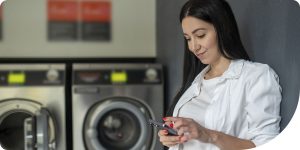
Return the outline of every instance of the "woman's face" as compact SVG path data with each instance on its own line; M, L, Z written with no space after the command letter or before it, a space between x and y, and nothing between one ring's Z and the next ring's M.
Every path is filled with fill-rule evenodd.
M188 43L189 50L194 53L199 60L204 64L212 64L218 61L222 56L219 50L218 46L217 35L215 29L213 25L202 20L201 20L194 17L188 16L182 20L182 27L184 36Z

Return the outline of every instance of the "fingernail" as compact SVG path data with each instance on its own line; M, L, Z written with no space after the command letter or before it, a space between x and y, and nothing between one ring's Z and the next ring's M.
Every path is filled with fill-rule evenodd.
M165 122L167 118L165 117L161 119L163 119L164 120Z
M172 128L173 128L174 124L172 122L169 126Z

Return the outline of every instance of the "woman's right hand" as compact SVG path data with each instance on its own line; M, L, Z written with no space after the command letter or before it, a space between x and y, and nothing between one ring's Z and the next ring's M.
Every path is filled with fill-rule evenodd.
M176 136L168 135L168 131L166 130L159 130L158 135L160 139L160 141L164 146L171 147L176 145L183 142L180 141L180 140L182 136Z

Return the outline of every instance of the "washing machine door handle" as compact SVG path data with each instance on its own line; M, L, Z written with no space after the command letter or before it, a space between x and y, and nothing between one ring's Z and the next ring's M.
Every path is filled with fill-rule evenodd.
M35 137L36 133L35 124L36 124L35 121L36 120L35 117L29 117L24 120L24 149L27 150L35 150L36 136Z
M49 146L48 139L48 122L49 114L47 110L42 108L41 110L37 112L36 117L36 145L37 150L47 150L49 149L48 144Z
M35 116L28 118L27 117L24 121L24 136L25 142L24 147L25 145L25 150L55 150L56 148L55 138L55 134L54 130L55 126L53 122L53 120L49 113L47 109L43 108L42 108L36 112Z

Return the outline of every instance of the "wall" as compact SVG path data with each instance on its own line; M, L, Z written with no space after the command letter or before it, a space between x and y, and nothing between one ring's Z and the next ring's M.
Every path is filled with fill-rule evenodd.
M122 57L156 57L155 28L156 21L155 18L155 0L111 0L112 6L111 36L112 40L108 41L48 41L47 36L47 0L7 0L4 5L3 14L3 38L0 42L0 58L61 58L77 58Z
M280 83L283 90L283 97L281 105L281 114L282 118L281 125L281 129L284 129L292 117L297 106L300 87L300 59L298 58L300 55L300 7L294 0L242 0L228 0L235 14L239 27L242 40L251 58L255 61L269 64L278 74L280 78ZM168 88L167 101L169 104L181 84L182 72L183 46L181 28L178 21L180 8L185 1L179 0L166 0L162 1L157 1L158 11L157 9L158 27L158 43L158 59L167 66L167 84Z
M179 21L179 15L180 9L183 4L186 0L157 0L157 17L156 15L157 21L157 58L158 62L162 63L166 68L166 79L165 77L166 85L166 100L167 102L166 109L179 88L182 81L183 53L183 39L180 22Z
M298 98L300 87L299 76L300 78L300 58L299 60L300 53L299 49L300 45L300 7L294 0L287 0L284 1L280 0L246 0L242 1L234 0L229 0L237 19L240 29L242 40L246 48L254 61L256 61L269 64L276 72L279 76L281 85L283 90L283 97L281 105L281 114L282 118L281 125L282 129L284 129L293 115L298 103Z

